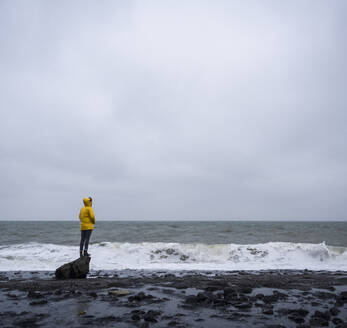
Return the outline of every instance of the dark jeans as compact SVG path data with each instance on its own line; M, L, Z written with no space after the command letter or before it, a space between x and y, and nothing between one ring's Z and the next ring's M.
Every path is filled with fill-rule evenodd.
M84 245L84 250L88 250L89 241L92 231L93 230L81 230L81 234L80 247L80 251L82 251Z

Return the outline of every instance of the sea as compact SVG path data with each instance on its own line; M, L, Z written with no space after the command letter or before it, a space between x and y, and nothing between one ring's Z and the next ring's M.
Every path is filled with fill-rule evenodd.
M98 220L91 236L89 251L92 257L91 270L206 270L230 271L235 270L304 270L347 271L347 222L285 222L263 221L104 221ZM16 221L0 221L0 271L47 271L54 270L61 265L78 258L80 233L78 220L72 221L59 220L41 221Z

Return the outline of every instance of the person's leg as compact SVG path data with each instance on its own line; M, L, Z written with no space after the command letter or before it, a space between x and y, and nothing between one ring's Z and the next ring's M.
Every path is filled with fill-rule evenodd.
M88 254L88 250L89 242L92 231L93 230L85 230L85 234L84 249L84 254L86 255Z
M82 256L83 248L83 246L85 242L86 233L85 235L86 230L81 230L81 234L80 245L80 256Z

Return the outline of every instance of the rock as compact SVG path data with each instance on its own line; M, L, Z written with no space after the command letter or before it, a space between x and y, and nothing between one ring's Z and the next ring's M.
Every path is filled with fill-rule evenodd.
M291 315L302 317L305 317L309 312L308 310L302 309L289 309L288 312Z
M135 315L134 313L131 317L132 320L137 321L141 320L141 319L140 315L135 313Z
M86 278L86 277L89 272L89 265L91 258L88 256L83 256L69 263L63 265L57 269L56 269L55 273L55 277L58 279L67 279L82 278Z
M299 324L302 323L306 322L305 321L304 318L301 317L297 315L293 314L292 314L288 316L288 320L289 319Z
M309 322L310 326L315 327L323 327L321 326L325 327L329 326L329 321L323 319L318 317L311 317L311 318Z
M343 304L347 303L347 292L341 292L337 298L337 300L339 304Z
M144 320L150 322L157 322L156 317L160 315L161 313L161 312L153 310L149 310L144 316Z
M322 312L320 311L315 311L315 312L311 318L309 323L310 323L311 326L329 326L329 321L331 317L331 315L329 311Z
M329 310L331 314L331 315L336 316L337 316L340 311L338 308L334 307Z
M125 296L130 294L130 291L126 290L122 290L121 289L117 290L111 290L107 293L110 295L121 296Z
M314 315L312 316L314 317L321 318L325 320L329 321L331 317L331 315L329 311L322 312L320 311L315 311Z
M190 295L185 298L185 303L192 304L196 304L198 301L196 296L194 295Z
M221 289L220 286L206 286L205 291L213 292Z
M330 299L334 299L338 296L336 294L327 292L317 292L312 295L318 299L323 300Z
M313 301L314 302L311 302L312 307L313 306L317 306L321 305L321 303Z
M240 289L240 293L249 294L252 292L252 288L250 287L241 287Z
M37 305L42 305L47 304L47 300L39 300L41 301L36 301L30 302L30 305L34 306Z
M139 293L133 296L131 296L127 299L131 302L134 301L142 301L146 299L150 299L154 298L154 296L150 294L146 295L144 292L139 292Z
M239 303L237 303L233 304L233 306L239 309L248 309L252 307L252 304L251 303L241 302Z
M270 308L264 308L262 312L264 313L262 314L272 315L273 314L273 310Z
M342 324L343 322L343 320L339 318L333 318L332 322L336 325Z
M198 302L211 302L215 299L217 298L211 293L207 292L204 293L200 292L199 292L196 297L197 297Z
M277 292L279 291L274 291L272 295L266 295L261 299L266 303L271 303L276 302L280 299L284 299L287 298L287 295L283 293ZM256 297L258 298L257 295Z
M230 294L233 297L237 296L237 292L235 288L229 287L225 288L224 289L224 297L227 298Z
M30 298L42 298L43 296L43 295L36 291L29 291L27 296Z

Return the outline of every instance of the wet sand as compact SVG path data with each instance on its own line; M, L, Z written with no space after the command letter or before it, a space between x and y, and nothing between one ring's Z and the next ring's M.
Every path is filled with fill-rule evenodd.
M93 272L87 279L73 280L55 280L53 272L0 272L0 327L79 327L83 326L122 327L287 327L347 327L347 272L282 271L194 272L171 272L135 271Z

